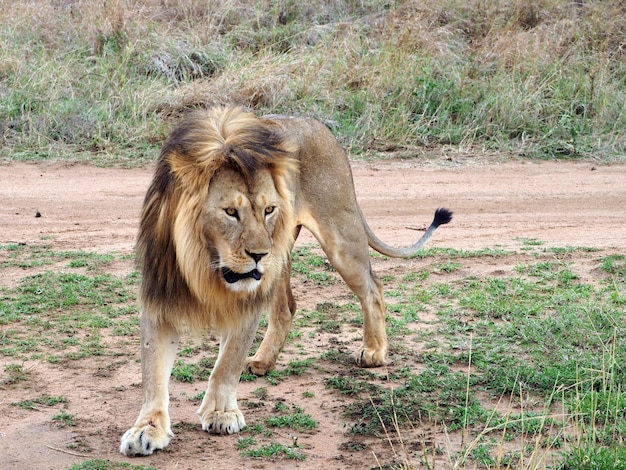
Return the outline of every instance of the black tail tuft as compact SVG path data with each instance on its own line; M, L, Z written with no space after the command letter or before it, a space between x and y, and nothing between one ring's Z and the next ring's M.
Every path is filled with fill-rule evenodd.
M445 208L439 208L435 211L435 215L431 226L436 227L449 223L452 219L453 212Z

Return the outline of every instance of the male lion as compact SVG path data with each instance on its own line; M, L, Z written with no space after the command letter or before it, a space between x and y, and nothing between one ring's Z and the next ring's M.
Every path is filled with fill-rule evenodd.
M384 244L370 230L357 204L349 163L341 147L324 125L312 119L275 116L260 118L239 108L220 108L188 115L164 144L154 177L145 197L137 244L143 279L140 290L143 405L135 424L122 437L120 451L127 455L148 455L167 446L173 435L170 427L168 383L181 331L213 331L221 335L218 357L208 383L207 392L198 411L203 430L218 434L236 433L246 425L237 404L236 390L243 367L260 376L272 369L288 333L296 306L290 289L291 250L302 225L315 235L330 261L361 301L364 319L363 345L355 356L358 366L373 367L385 364L387 352L384 299L381 283L371 269L368 246L391 257L406 257L419 250L439 225L451 221L451 212L439 208L429 229L415 245L401 250ZM255 355L245 361L263 310L269 311L268 331Z

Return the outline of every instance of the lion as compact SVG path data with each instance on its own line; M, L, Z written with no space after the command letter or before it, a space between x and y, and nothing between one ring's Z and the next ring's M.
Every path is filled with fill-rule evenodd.
M325 126L312 118L279 116L260 117L237 106L190 112L164 143L153 178L144 200L136 251L142 272L140 291L141 315L141 356L143 404L136 422L122 437L120 451L126 455L148 455L167 446L173 436L170 424L168 384L181 333L212 331L220 336L219 353L198 413L203 430L216 434L238 433L246 424L237 402L237 386L243 369L261 376L273 368L287 336L296 308L290 285L291 251L302 226L315 236L333 266L360 300L364 320L363 343L355 357L360 367L374 367L386 364L388 349L385 326L385 306L381 282L371 269L368 246L390 257L407 257L419 251L439 225L450 222L452 212L439 208L430 227L418 242L407 248L388 247L373 234L357 203L349 161L340 145ZM268 329L254 356L246 359L263 311L268 311Z

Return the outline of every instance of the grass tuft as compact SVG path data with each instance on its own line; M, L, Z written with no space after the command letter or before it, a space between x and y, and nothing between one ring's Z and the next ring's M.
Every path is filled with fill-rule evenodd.
M352 153L423 155L423 150L449 146L537 158L578 158L623 159L626 142L621 131L626 125L624 82L623 38L626 22L620 2L589 1L582 4L559 0L527 2L439 0L430 3L381 1L305 3L263 0L207 3L183 0L174 6L160 2L101 2L94 0L68 4L47 0L5 2L0 18L0 131L3 143L0 153L3 158L32 160L57 159L86 160L100 164L140 165L154 158L172 120L189 109L233 102L264 112L314 115L328 124Z

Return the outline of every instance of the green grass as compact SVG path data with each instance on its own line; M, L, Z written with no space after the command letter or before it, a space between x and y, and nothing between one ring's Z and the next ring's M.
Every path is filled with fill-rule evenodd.
M157 467L141 465L135 465L124 462L114 462L103 459L91 459L84 462L74 464L69 467L69 470L156 470Z
M545 248L539 240L521 240L519 251L430 249L411 264L382 268L388 305L387 320L391 363L386 369L356 369L351 355L360 343L362 320L356 300L340 294L296 315L291 338L285 347L292 356L279 358L279 366L258 382L250 397L240 397L249 425L234 446L244 458L303 460L309 451L297 442L323 428L304 408L335 401L345 423L346 448L363 449L391 440L395 458L391 461L382 459L380 466L432 462L436 455L461 468L620 468L626 439L626 300L626 272L623 253L583 247ZM35 378L27 361L42 361L38 367L64 367L72 361L105 356L108 367L95 373L105 375L137 355L136 273L120 277L107 273L108 267L122 257L76 252L61 253L44 246L5 245L0 250L0 269L21 270L23 276L13 286L0 289L0 351L5 360L1 388L28 387ZM217 344L215 338L183 341L172 374L172 379L187 383L205 382L215 362ZM34 394L13 404L27 410L62 406L52 419L55 425L81 428L81 421L68 411L66 397ZM316 272L330 272L318 246L311 245L298 250L300 267L293 272L294 282L302 282ZM479 277L471 273L474 261L500 259L504 268ZM400 450L398 443L423 442L419 429L432 429L434 440L422 443L420 454ZM305 385L287 401L277 399L275 386L289 386L291 380ZM306 387L312 379L326 385L326 390L314 392ZM438 436L462 436L453 448ZM324 348L304 347L322 340ZM115 465L94 460L93 465ZM200 392L189 400L201 401Z
M244 449L241 454L246 457L249 457L257 459L266 459L270 460L281 459L286 459L300 461L304 461L306 458L305 454L292 447L289 447L279 443L272 443L263 445L256 449Z
M314 115L327 123L351 152L369 155L399 154L409 158L448 145L484 152L513 153L532 158L580 158L623 159L625 143L621 130L626 124L624 84L626 69L622 56L622 39L626 22L619 2L591 1L576 6L565 0L527 2L438 0L425 5L410 1L327 2L316 6L297 2L229 2L208 8L191 0L179 1L175 9L157 2L146 5L90 1L72 4L71 13L51 0L32 3L24 1L13 2L0 15L0 118L3 141L0 156L11 159L58 159L85 160L99 164L141 165L153 159L173 120L186 110L212 104L239 103L259 111Z
M180 360L177 360L173 367L171 375L172 379L182 382L193 382L196 380L196 376L199 370L199 366L195 364L186 364Z
M298 433L309 433L317 427L317 422L309 415L304 413L300 407L291 407L283 402L276 402L274 407L272 416L265 418L262 423L258 422L247 427L244 432L252 434L248 436L242 436L237 441L236 447L242 456L257 459L271 460L284 459L302 461L306 460L306 454L300 450L298 443ZM288 430L292 441L291 445L286 445L275 440L277 436L274 430L276 428ZM265 399L268 391L264 388L259 388L253 393L260 399ZM269 442L263 443L258 443L262 439Z
M468 433L463 449L456 449L456 462L462 467L476 465L480 468L497 468L520 464L545 453L558 468L619 468L626 439L626 356L624 304L625 283L622 255L597 255L597 250L587 248L543 249L538 241L524 242L521 254L500 252L496 255L523 260L509 273L499 276L449 278L441 282L423 282L425 275L389 276L386 280L387 298L390 302L387 322L393 362L405 367L394 366L378 380L369 372L344 369L343 373L325 378L326 387L354 399L344 409L349 433L364 436L382 436L389 432L410 435L414 424L427 421L450 432ZM464 266L464 258L494 256L487 250L475 253L455 253L444 249L421 253L431 271L443 275L452 275ZM575 259L595 258L595 282L582 282ZM421 312L434 312L438 318L434 332L422 333ZM424 341L425 348L419 354L405 344L413 338L433 338L437 341ZM348 367L340 351L329 351L322 356L342 367ZM502 444L516 442L526 442L515 452L501 452ZM495 405L503 401L510 403L508 412ZM349 319L352 310L336 305ZM598 467L591 467L594 458L603 463ZM572 426L580 430L580 435L571 434ZM455 269L441 269L441 265L453 265Z
M28 380L28 373L21 364L12 363L5 366L4 371L6 375L5 376L0 384L9 385L18 383L24 381Z
M292 256L292 272L302 275L308 281L312 281L315 285L328 286L337 282L339 278L335 273L335 269L331 266L325 258L318 253L311 252L311 248L305 245L294 250ZM312 269L312 268L324 268L320 270Z
M265 419L265 424L269 427L287 428L302 432L314 429L317 427L317 422L309 415L298 411L292 414L276 416L277 417L269 417Z
M25 272L17 287L0 291L0 326L4 327L0 341L0 355L17 359L45 359L55 363L62 359L73 359L109 354L102 343L102 335L110 333L121 338L138 334L138 315L135 307L136 295L134 288L137 283L135 273L131 273L125 278L114 277L104 271L113 260L126 258L113 254L104 255L84 252L56 252L45 246L35 246L7 245L0 248L0 255L5 255L2 268L21 267ZM61 263L62 271L52 270L57 263Z
M52 265L67 262L67 266L73 268L85 268L89 271L97 271L108 266L116 259L124 259L124 256L113 254L103 254L81 251L75 251L59 252L55 251L48 245L9 244L4 246L0 245L0 252L5 252L6 256L2 262L0 262L0 267L19 267L25 269Z
M35 410L42 406L50 407L59 404L64 404L68 403L68 399L63 396L57 396L43 395L33 399L25 400L21 402L17 403L13 403L13 405L18 406L24 409L29 410Z
M69 413L64 410L62 410L53 416L52 419L58 427L72 427L76 425L74 420L75 416Z

